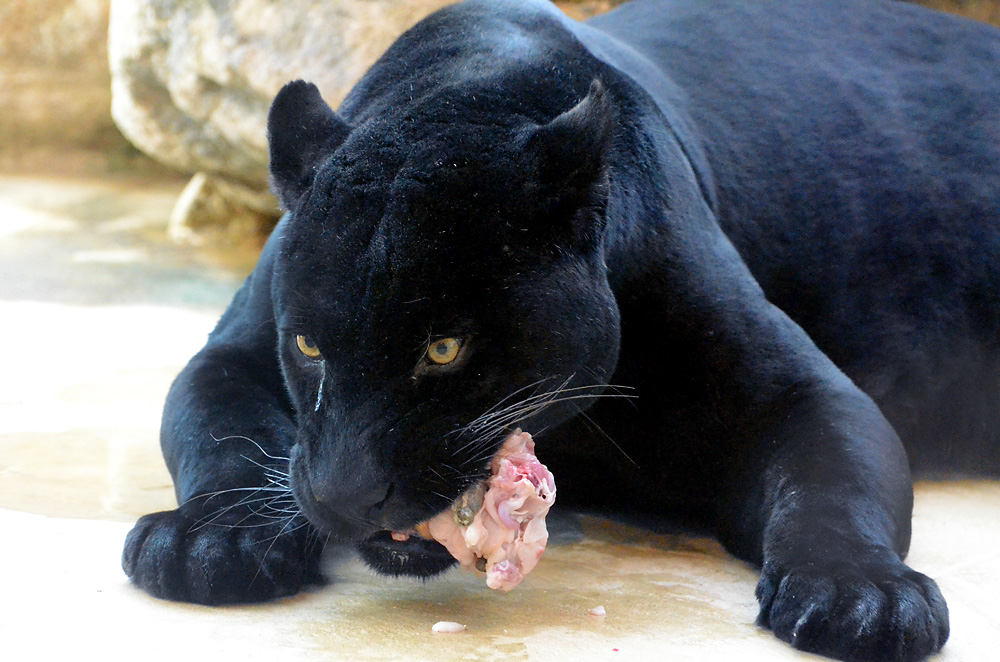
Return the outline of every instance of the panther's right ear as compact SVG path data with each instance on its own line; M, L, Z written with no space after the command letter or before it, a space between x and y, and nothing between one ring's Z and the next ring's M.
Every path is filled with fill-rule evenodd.
M267 125L270 165L270 173L272 189L286 210L292 208L312 182L320 162L340 145L352 128L339 117L322 98L318 89L314 84L298 80L287 84L279 91L270 108Z

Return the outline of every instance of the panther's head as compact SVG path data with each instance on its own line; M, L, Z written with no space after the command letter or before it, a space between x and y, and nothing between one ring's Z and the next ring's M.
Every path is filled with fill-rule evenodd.
M291 480L296 499L310 522L336 539L358 541L368 563L387 573L428 575L447 567L452 560L438 544L417 539L395 542L388 532L406 531L448 507L467 487L486 476L490 459L513 427L537 433L563 422L589 405L607 382L619 357L619 317L604 261L605 219L608 196L606 152L615 126L610 99L598 81L560 112L539 122L464 95L443 93L348 124L324 102L315 86L298 80L285 86L274 101L268 120L272 186L291 216L285 224L273 285L282 370L297 413L298 434L292 455Z

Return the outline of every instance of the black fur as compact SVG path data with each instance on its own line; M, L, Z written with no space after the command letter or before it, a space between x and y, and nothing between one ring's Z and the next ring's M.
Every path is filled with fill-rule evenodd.
M127 540L124 567L135 583L159 596L208 603L251 601L287 594L317 580L322 539L354 542L370 565L386 573L431 576L452 564L438 544L388 537L446 508L485 468L507 430L519 426L538 436L538 454L559 479L560 504L664 515L713 530L734 555L761 565L759 623L798 648L848 660L917 660L941 648L948 636L948 609L933 581L905 566L912 504L910 466L923 473L1000 474L1000 34L992 28L907 5L862 0L769 2L639 1L579 25L540 1L473 0L435 13L398 40L334 113L307 82L289 83L276 98L268 121L273 187L289 211L209 341L175 381L164 412L162 442L182 507L142 518ZM424 356L431 340L460 338L460 358L440 366ZM323 354L311 359L296 347L301 334Z

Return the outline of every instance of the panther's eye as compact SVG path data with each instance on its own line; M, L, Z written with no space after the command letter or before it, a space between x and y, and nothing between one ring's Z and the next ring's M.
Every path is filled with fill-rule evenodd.
M458 356L462 346L460 341L455 338L445 338L432 342L427 349L427 358L434 363L441 365L445 365L453 362Z
M315 359L321 357L321 352L310 337L303 335L296 335L296 343L297 347L301 353L310 358Z

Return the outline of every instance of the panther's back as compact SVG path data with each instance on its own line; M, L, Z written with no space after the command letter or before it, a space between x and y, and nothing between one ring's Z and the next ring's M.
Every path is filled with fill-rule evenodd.
M711 0L644 0L592 20L592 25L632 44L683 90L683 105L707 164L701 172L719 220L771 300L792 316L837 364L879 403L909 447L916 469L945 465L975 471L987 463L1000 468L1000 212L1000 32L990 26L901 3L850 0L843 2L740 3Z

